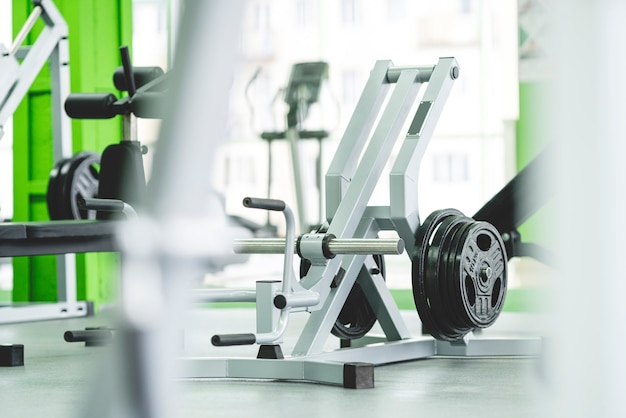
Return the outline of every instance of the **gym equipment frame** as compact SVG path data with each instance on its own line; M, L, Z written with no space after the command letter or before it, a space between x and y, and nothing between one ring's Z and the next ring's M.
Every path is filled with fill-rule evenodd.
M64 114L63 106L70 90L68 27L59 11L51 0L33 0L34 9L21 29L9 49L0 43L0 131L0 139L3 135L2 127L13 114L44 65L48 62L50 70L53 125L53 160L57 161L70 156L72 151L72 143L71 120ZM77 300L75 261L75 255L71 253L57 256L57 303L45 303L28 305L4 306L0 307L0 323L31 321L86 316L91 310L87 302ZM46 24L32 46L21 46L26 37L40 18ZM59 254L63 251L47 249L45 254ZM19 229L19 226L13 227L9 225L4 230ZM1 257L16 255L2 252Z
M299 140L312 139L317 140L318 152L316 166L316 182L318 193L321 194L323 140L329 137L329 132L325 130L303 130L302 127L307 117L311 105L318 102L323 83L328 79L329 64L322 61L297 63L292 66L290 77L284 95L284 101L289 107L286 117L287 126L285 131L279 131L263 132L260 137L268 142L268 173L267 198L271 198L272 178L272 142L276 140L284 140L288 142L291 158L297 210L299 231L304 232L308 229L307 218L307 200L304 192L306 188L303 179L301 154L299 150ZM318 220L323 219L323 209L321 195L318 204ZM270 223L269 211L266 226L269 231L274 229Z
M459 75L459 66L454 58L442 58L433 66L395 67L390 60L376 62L326 175L326 210L328 225L324 232L304 234L295 240L293 214L282 201L246 198L244 206L284 212L288 231L285 239L256 239L235 241L235 253L285 253L283 282L257 282L256 291L223 293L207 291L203 293L204 301L256 301L258 333L217 335L211 340L215 346L261 344L257 359L225 358L183 358L184 376L190 378L256 378L302 380L358 388L374 387L374 366L438 355L537 355L540 349L540 339L477 339L470 332L455 341L440 341L430 337L412 338L389 291L373 254L397 254L405 250L413 258L416 250L416 232L420 225L417 196L420 163L452 86ZM359 285L385 335L380 338L363 335L342 342L340 349L324 352L325 344L355 284ZM369 199L400 136L403 140L390 174L390 206L368 206ZM310 315L290 356L283 357L280 346L289 314L304 311ZM301 258L309 261L311 266L299 281L295 280L291 261L295 250ZM377 238L379 231L395 231L399 239L383 240ZM423 84L428 84L416 107L419 91Z

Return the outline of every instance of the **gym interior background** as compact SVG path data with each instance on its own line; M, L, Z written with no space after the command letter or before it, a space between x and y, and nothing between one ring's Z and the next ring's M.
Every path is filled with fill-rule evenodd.
M440 56L455 56L462 65L462 76L451 94L426 155L420 178L420 213L427 214L440 207L455 207L471 215L527 163L546 142L544 96L546 82L557 66L547 62L545 36L551 9L542 1L494 1L450 0L433 3L402 0L342 0L338 2L319 0L249 0L245 10L239 62L232 85L227 134L213 160L213 187L223 195L226 211L264 224L266 215L242 208L241 201L245 195L265 196L267 192L267 142L258 139L262 131L284 129L285 106L280 100L292 63L323 59L330 64L329 76L321 97L306 121L307 129L328 129L332 135L325 141L321 158L324 168L330 161L375 59L392 58L397 65L435 61ZM109 44L131 43L134 65L159 65L168 70L175 43L177 1L119 0L115 6L122 18ZM509 296L505 310L526 312L546 309L544 286L556 272L531 260L514 261L510 267ZM208 287L241 287L259 278L280 276L280 257L252 257L249 263L230 266L206 276L204 284ZM15 187L15 144L10 125L5 125L5 134L0 143L0 215L4 220L20 220L14 210L20 192ZM391 289L406 290L410 289L410 262L402 256L387 257L387 281ZM0 41L9 45L15 32L11 16L27 17L22 0L0 3ZM315 183L316 144L304 144L308 160L303 163L310 208L318 208L320 196ZM15 300L16 265L1 261L0 288L3 301ZM533 241L548 242L556 237L546 236L544 219L534 219L522 228L523 235ZM281 194L271 196L292 203L294 186L289 176L276 175L271 189ZM291 165L286 144L276 143L272 148L275 173L289 172ZM140 121L141 142L156 148L159 123ZM581 236L616 245L615 239L577 223L582 220L569 214L579 228ZM619 275L619 270L610 262L603 266L596 265L590 276ZM614 322L593 323L588 319L579 322L611 336ZM110 291L85 291L86 295L96 295L102 308L112 302ZM371 203L385 203L387 183L381 181ZM596 369L609 382L624 366L613 371L603 362ZM611 303L616 284L613 280L600 294ZM616 398L609 392L607 407L597 407L611 417ZM621 206L622 201L594 195L595 201ZM579 378L589 379L595 368L583 366ZM585 291L572 285L573 300L579 302ZM578 178L585 191L591 193L594 181ZM612 144L606 139L601 157L610 157ZM581 214L586 221L595 208L582 206ZM573 252L606 261L606 254ZM580 146L577 158L597 153ZM310 224L317 222L315 209L308 212ZM598 57L584 49L580 55L591 60ZM45 300L50 296L44 291L32 301ZM593 179L606 180L610 175L600 173ZM282 229L280 215L271 220ZM146 166L148 177L151 169L149 153ZM608 215L613 222L618 218L610 209ZM119 125L111 124L109 130L119 130ZM582 19L583 12L569 17ZM603 164L593 161L593 167L600 168ZM611 133L616 126L611 124L606 130ZM607 40L600 34L596 42ZM66 16L72 28L72 16Z
M420 177L420 213L427 214L438 208L455 207L466 213L474 213L541 149L541 140L531 132L539 113L535 109L533 91L543 81L545 70L537 44L544 18L540 5L519 9L514 2L445 1L429 7L402 0L384 2L344 1L340 7L323 1L274 2L250 1L247 8L242 37L241 61L234 78L230 111L228 136L214 158L214 187L223 196L227 212L264 224L266 214L244 209L240 202L244 196L267 196L267 163L268 143L259 139L261 132L284 129L286 106L281 99L293 63L319 59L330 62L328 81L305 123L305 129L327 129L331 135L324 143L321 167L324 171L331 159L367 78L371 63L381 56L396 57L393 63L429 62L443 54L454 56L465 63L463 76L452 93L424 161ZM133 62L137 65L169 67L174 47L177 3L163 0L134 0L132 4L132 30ZM317 222L320 194L316 184L316 160L318 151L314 142L304 141L303 175L307 201L307 220L312 226ZM272 147L274 173L272 188L281 192L280 198L295 205L294 185L289 176L275 175L291 168L286 141L277 141ZM13 185L11 128L9 124L1 144L3 179L7 183L0 193L1 216L5 219L13 218ZM207 279L209 284L240 286L232 277L248 277L247 267L236 265ZM152 146L157 137L159 121L138 119L141 143ZM10 263L3 263L1 286L3 299L9 299L13 283ZM521 309L519 303L534 304L535 298L527 296L526 288L537 286L537 280L530 279L517 302L517 294L508 300L513 309ZM411 262L404 256L390 256L387 268L407 272ZM387 182L381 180L370 204L384 204L389 195ZM391 288L408 289L411 282L390 272ZM2 27L5 44L11 40L10 10L6 11ZM521 230L531 240L540 239L534 219ZM521 275L517 274L517 261L513 260L510 288L521 288ZM271 222L282 228L280 215L273 215ZM149 177L151 153L146 156L146 170ZM536 265L531 261L518 267L536 269ZM103 90L107 88L107 80L97 80ZM296 38L289 36L295 31L300 35ZM82 120L83 125L95 123ZM96 294L97 299L109 297Z

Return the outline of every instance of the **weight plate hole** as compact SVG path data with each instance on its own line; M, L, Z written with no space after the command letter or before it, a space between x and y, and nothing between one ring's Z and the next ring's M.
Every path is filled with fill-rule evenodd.
M465 280L465 286L467 298L468 301L472 307L475 305L476 297L476 292L473 280L472 279L469 275L466 275Z
M502 283L501 278L498 278L495 282L492 290L491 299L491 308L495 308L500 298L501 289Z
M490 236L486 234L479 234L477 237L476 242L478 246L481 250L485 252L489 250L490 249L492 240Z

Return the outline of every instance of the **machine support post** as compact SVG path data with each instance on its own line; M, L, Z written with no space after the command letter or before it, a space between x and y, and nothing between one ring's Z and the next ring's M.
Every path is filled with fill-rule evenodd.
M433 70L410 127L391 170L389 179L390 185L390 216L398 235L405 240L407 256L412 257L414 246L414 237L415 231L419 225L418 206L418 179L422 159L432 136L437 122L455 79L458 75L458 64L454 58L441 58Z

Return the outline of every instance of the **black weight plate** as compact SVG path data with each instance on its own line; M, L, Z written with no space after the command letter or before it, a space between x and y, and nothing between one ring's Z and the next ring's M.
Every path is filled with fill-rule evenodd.
M376 315L368 301L359 283L357 278L331 331L336 337L349 340L363 337L371 330L377 319ZM382 255L376 254L372 256L384 280L385 277L385 270L384 259ZM364 265L359 274L370 274Z
M493 324L501 312L506 294L507 280L506 250L499 233L493 226L485 222L475 222L467 232L459 247L454 267L455 278L458 288L464 315L473 327L485 328Z
M58 220L62 219L61 208L60 209L59 197L62 191L62 183L63 181L61 173L68 170L63 166L69 163L69 159L63 159L56 163L50 173L46 197L48 212L51 220Z
M349 340L363 337L372 328L376 321L376 316L361 288L357 279L351 290L331 331L336 337ZM300 263L299 272L301 278L307 274L311 266L310 260L302 259ZM385 273L384 259L382 255L373 255L376 264L384 279ZM314 229L311 233L326 233L328 229L328 224L321 224ZM365 271L358 274L370 274Z
M438 339L452 341L457 340L469 331L455 320L452 305L454 301L450 291L450 273L448 269L447 261L450 257L450 245L463 231L472 220L464 216L455 216L445 220L437 231L428 252L426 276L426 289L429 300L431 312L440 332L434 336Z
M80 198L89 198L96 197L98 191L99 181L97 166L100 162L100 157L97 153L89 152L85 158L81 160L71 174L71 181L69 184L70 204L72 219L96 219L96 211L92 210L79 209L78 202Z
M60 161L51 172L47 194L47 200L49 215L52 220L71 219L95 219L95 211L83 211L78 206L78 197L96 197L98 182L98 174L96 166L99 162L99 154L92 152L81 152L70 158Z
M74 219L72 206L74 205L72 197L72 183L75 172L83 161L88 157L88 153L82 152L70 158L69 163L64 165L61 172L61 179L62 179L60 187L61 192L59 196L59 207L62 218L60 219Z
M497 318L501 309L506 287L506 266L504 262L505 250L496 229L484 222L477 222L468 218L465 223L455 229L454 235L450 232L442 242L444 256L439 258L440 268L438 272L442 294L446 302L445 315L436 318L456 333L445 336L451 340L460 338L475 328L485 328L491 325ZM480 275L483 267L493 267L493 275L481 281Z
M456 340L461 338L474 328L473 324L467 320L463 314L465 308L461 293L459 286L460 281L458 272L455 270L456 262L461 254L465 244L468 230L473 226L474 222L471 218L464 218L463 222L455 229L454 234L450 234L443 242L443 256L439 261L441 286L445 299L445 311L446 315L445 320L452 331L448 336L450 340Z
M462 213L455 209L443 209L434 212L428 216L424 222L417 229L415 235L415 249L412 255L412 281L413 295L416 307L421 320L423 329L435 337L442 335L442 332L434 318L431 310L431 306L427 291L427 278L429 251L432 242L436 233L444 221L452 217L463 217Z
M62 167L60 181L58 189L60 191L58 198L59 207L58 208L61 219L72 219L71 202L70 189L73 170L87 155L82 154L77 154L68 160L68 162Z
M413 259L413 276L414 296L420 317L426 330L437 339L452 341L460 339L466 334L476 328L486 328L496 320L502 308L506 292L506 251L498 231L491 225L485 222L478 222L457 212L444 210L433 213L416 232L416 249Z

